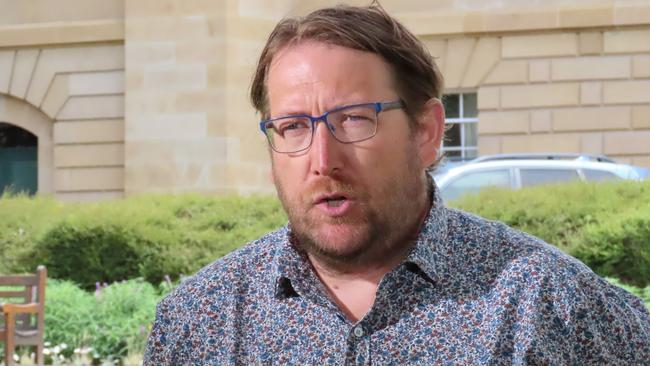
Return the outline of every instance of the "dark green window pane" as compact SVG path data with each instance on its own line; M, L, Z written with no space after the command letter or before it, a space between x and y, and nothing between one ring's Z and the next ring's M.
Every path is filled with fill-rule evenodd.
M447 147L461 147L461 124L455 123L449 123L446 125L447 129L445 133L445 137L444 146Z
M443 102L445 109L446 118L460 118L459 101L459 94L448 94L443 97Z
M464 116L462 117L469 118L473 118L477 116L477 96L474 92L470 94L463 94L463 108Z

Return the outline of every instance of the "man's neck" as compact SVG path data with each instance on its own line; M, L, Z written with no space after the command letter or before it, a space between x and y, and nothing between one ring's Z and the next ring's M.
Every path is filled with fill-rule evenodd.
M390 247L397 249L391 253L387 253L381 260L342 268L329 266L326 261L320 260L312 254L307 255L317 275L329 292L333 299L350 320L355 322L362 318L370 309L374 303L377 289L384 276L402 263L412 248L431 207L431 201L428 200L417 223L413 225L406 235L401 236L398 240L402 242Z

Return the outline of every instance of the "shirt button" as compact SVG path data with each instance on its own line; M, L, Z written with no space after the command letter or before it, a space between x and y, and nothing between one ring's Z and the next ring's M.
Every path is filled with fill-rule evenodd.
M362 326L358 326L354 328L353 333L357 338L359 338L363 337L364 333L364 330Z

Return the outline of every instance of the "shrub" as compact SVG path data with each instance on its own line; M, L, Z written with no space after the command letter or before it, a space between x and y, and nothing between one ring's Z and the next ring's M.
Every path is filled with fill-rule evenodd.
M3 197L0 201L0 215L11 215L10 224L1 222L0 229L0 243L15 243L18 229L28 227L33 222L36 227L22 240L25 245L18 255L12 248L0 247L0 256L9 255L13 258L3 271L16 273L31 272L39 264L47 264L51 277L72 280L90 290L96 281L111 282L140 276L152 284L159 284L166 274L177 280L181 274L189 274L253 239L284 224L286 217L275 197L245 197L231 196L209 197L197 195L175 196L141 196L116 201L85 204L61 204L45 198Z
M137 277L139 273L138 267L141 260L136 244L137 238L130 232L119 226L98 223L78 226L68 222L63 222L44 234L37 246L39 250L38 257L42 263L46 265L51 277L71 280L79 284L86 289L92 289L97 281L104 282L113 282L124 279Z
M53 345L67 344L69 346L61 353L69 358L75 348L90 347L96 358L109 358L116 359L124 357L128 354L140 354L144 351L145 341L155 317L155 306L167 290L159 291L150 284L139 280L131 280L100 287L95 293L85 291L69 281L49 280L46 292L45 339Z
M650 285L650 207L635 210L596 225L592 224L587 225L573 240L576 244L571 246L571 253L586 263L590 268L604 276L616 276L626 282L639 286L645 286Z
M625 181L595 184L576 183L560 185L541 186L514 191L508 190L487 190L476 196L467 196L450 204L456 207L490 219L502 221L511 226L539 237L581 260L602 276L615 276L628 282L642 286L650 284L650 218L650 181L636 182Z

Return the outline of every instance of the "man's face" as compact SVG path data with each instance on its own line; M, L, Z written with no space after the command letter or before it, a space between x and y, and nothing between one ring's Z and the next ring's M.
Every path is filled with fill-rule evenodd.
M377 134L369 140L348 144L337 142L323 123L318 123L309 150L291 154L272 153L272 170L275 185L300 246L309 253L332 263L364 263L377 260L399 249L396 243L413 232L413 222L419 222L426 199L425 167L419 154L416 142L418 131L409 129L407 116L402 109L380 112ZM274 58L269 71L267 83L271 118L295 114L308 114L318 117L329 110L346 105L370 102L386 102L400 100L394 88L389 66L378 55L342 47L307 41L281 50Z

